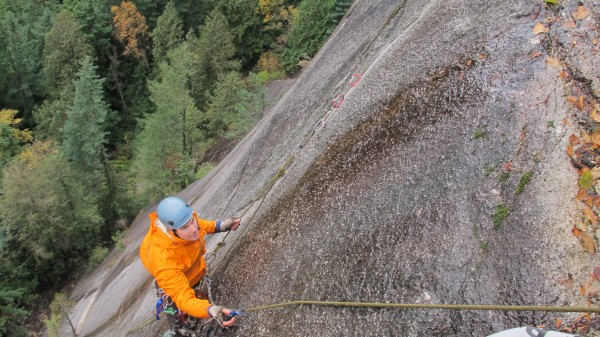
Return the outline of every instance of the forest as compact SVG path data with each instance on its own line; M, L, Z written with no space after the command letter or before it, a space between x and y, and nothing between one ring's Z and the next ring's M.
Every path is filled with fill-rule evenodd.
M317 52L351 5L351 0L147 0L125 1L97 0L0 0L0 136L0 336L25 336L33 321L32 310L39 310L39 298L58 291L70 281L96 267L119 242L131 221L138 212L163 196L176 193L212 170L219 153L232 148L264 114L266 84L299 72Z

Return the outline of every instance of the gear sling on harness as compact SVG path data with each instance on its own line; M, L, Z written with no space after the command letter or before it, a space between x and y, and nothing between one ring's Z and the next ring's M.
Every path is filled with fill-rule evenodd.
M173 301L170 296L166 294L162 288L160 288L155 279L154 284L156 288L157 295L157 299L155 307L155 314L156 320L160 319L159 315L163 312L169 315L178 315L185 324L186 319L187 321L188 314L180 310ZM212 297L211 288L211 280L208 276L204 276L200 281L190 288L194 289L198 298L208 299L210 303L215 303ZM205 289L200 290L200 288L205 286L206 294L203 290Z

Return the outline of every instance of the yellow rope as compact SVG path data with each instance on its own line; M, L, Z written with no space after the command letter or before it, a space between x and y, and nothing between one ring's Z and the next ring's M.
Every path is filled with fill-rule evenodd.
M341 307L374 308L418 309L472 310L509 311L555 312L570 312L593 313L600 314L600 307L572 307L550 306L532 306L510 305L484 305L438 304L418 303L414 304L400 303L359 302L314 301L306 300L301 300L297 301L285 302L275 304L260 306L244 309L244 312L251 312L292 306L313 305L318 306ZM155 322L155 317L151 317L139 325L127 331L126 335L136 331Z
M246 312L258 311L289 306L306 305L345 307L376 308L395 308L418 309L438 309L461 310L484 310L507 311L533 311L556 312L573 312L600 313L600 307L572 307L550 306L524 306L502 305L472 305L450 304L428 304L424 303L420 304L387 303L367 302L344 302L322 301L313 301L302 300L298 301L286 302L276 304L261 306L245 309Z

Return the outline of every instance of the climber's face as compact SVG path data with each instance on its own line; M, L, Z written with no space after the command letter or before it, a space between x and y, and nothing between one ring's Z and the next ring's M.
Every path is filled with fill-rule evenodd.
M177 235L182 239L190 241L194 241L199 239L199 233L198 224L195 217L193 215L190 220L183 226L180 228L176 230Z

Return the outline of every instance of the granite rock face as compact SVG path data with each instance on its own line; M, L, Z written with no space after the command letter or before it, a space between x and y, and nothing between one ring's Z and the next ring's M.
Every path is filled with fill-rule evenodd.
M579 134L582 116L566 98L577 92L597 100L600 69L597 44L600 4L583 2L590 14L584 18L572 17L579 3L565 0L562 7L549 8L540 1L430 0L357 0L329 40L294 84L264 118L209 175L180 193L204 219L242 215L243 226L223 240L223 233L209 239L209 265L218 304L246 308L298 300L422 303L583 306L588 303L580 291L598 260L581 246L570 230L581 218L581 203L576 200L578 175L565 151L571 134ZM567 322L577 314L406 309L343 308L320 306L291 306L247 313L236 328L220 335L256 336L483 336L505 329L527 325L554 326L556 316ZM75 288L71 297L79 303L73 314L81 336L120 336L152 315L154 296L149 278L137 258L137 248L149 223L143 211L129 231L127 249ZM131 336L159 336L161 325L156 324L132 331ZM550 31L536 35L533 28L540 22ZM590 225L590 236L597 242L597 225Z

